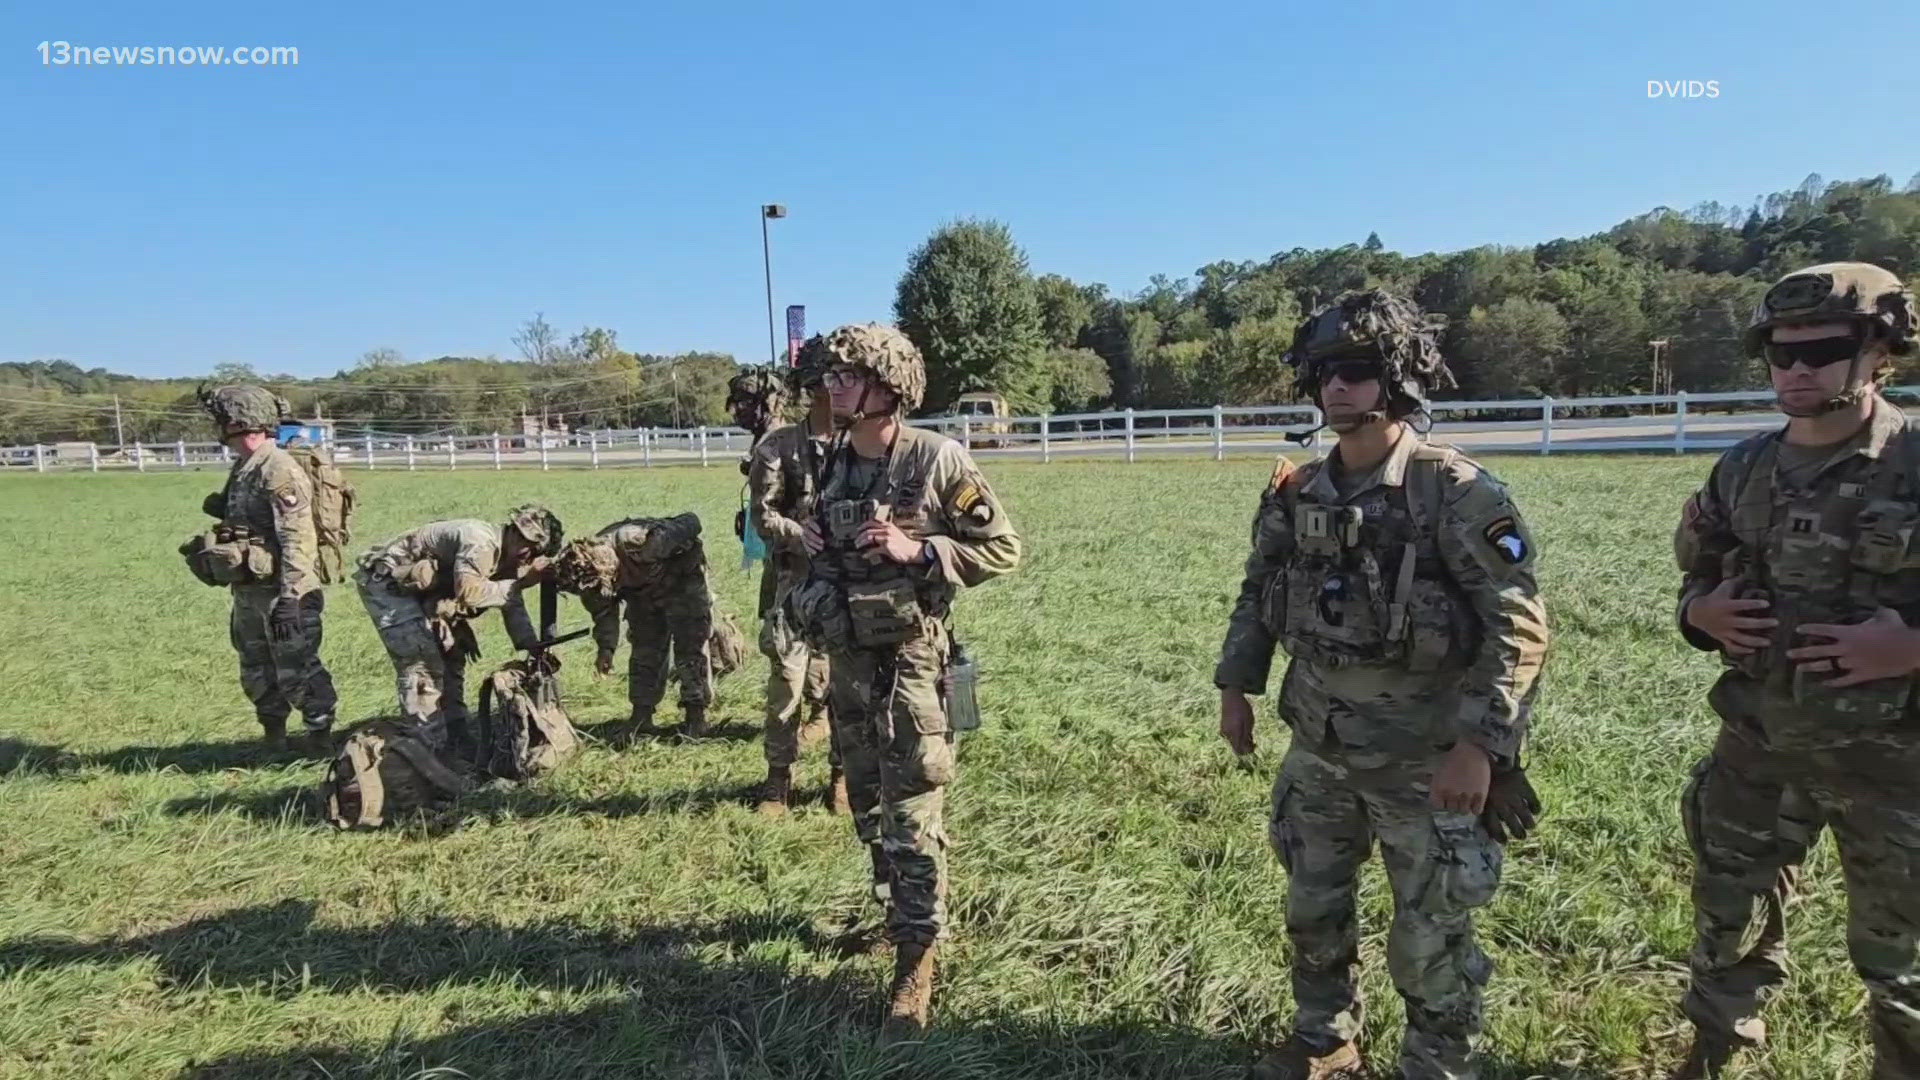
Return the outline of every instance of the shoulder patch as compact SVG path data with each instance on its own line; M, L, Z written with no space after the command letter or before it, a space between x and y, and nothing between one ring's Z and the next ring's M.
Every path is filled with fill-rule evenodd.
M1277 493L1293 478L1299 473L1298 468L1290 458L1280 454L1277 459L1269 480L1267 491L1271 493Z
M1529 551L1525 538L1512 517L1504 516L1488 524L1482 532L1483 538L1502 560L1511 565L1518 565L1527 558Z

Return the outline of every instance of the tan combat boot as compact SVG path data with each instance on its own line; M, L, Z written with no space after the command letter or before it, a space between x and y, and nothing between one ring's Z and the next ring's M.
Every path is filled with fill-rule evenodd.
M850 813L846 777L843 769L836 767L831 770L829 783L825 795L825 806L830 813L838 815Z
M929 1024L935 965L935 947L909 943L901 943L896 946L895 972L890 997L889 1013L883 1029L883 1040L890 1042L912 1040L924 1034Z
M830 730L824 710L821 706L815 705L810 707L808 717L799 730L797 739L799 747L804 750L812 747L828 736Z
M1362 1075L1363 1061L1355 1043L1349 1041L1323 1053L1318 1053L1310 1046L1295 1037L1280 1049L1265 1056L1248 1071L1247 1080L1357 1080Z
M791 770L789 766L769 766L768 776L762 787L757 809L762 816L779 817L786 814L791 793Z
M1716 1080L1722 1076L1733 1055L1734 1046L1728 1041L1701 1031L1696 1031L1686 1059L1671 1076L1671 1080Z

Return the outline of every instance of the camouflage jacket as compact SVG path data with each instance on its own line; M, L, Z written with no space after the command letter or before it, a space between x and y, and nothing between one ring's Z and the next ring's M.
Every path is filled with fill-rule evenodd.
M1501 483L1453 448L1425 442L1408 430L1381 464L1343 499L1323 459L1298 468L1282 457L1255 516L1252 548L1215 676L1216 685L1253 694L1264 693L1274 650L1283 644L1292 661L1288 682L1304 674L1302 689L1325 690L1345 708L1340 717L1288 715L1298 739L1427 754L1462 738L1504 761L1517 757L1548 641L1545 613L1535 582L1533 540ZM1282 714L1324 710L1325 702L1304 706L1282 694ZM1309 719L1321 730L1301 730Z
M695 513L685 513L669 518L633 518L610 525L595 535L611 540L619 562L613 595L591 591L581 594L582 603L592 617L596 644L604 654L618 649L620 605L657 596L670 610L677 599L691 596L701 603L709 603L701 521Z
M828 463L817 504L829 512L834 504L873 500L881 512L911 538L924 541L928 556L909 566L891 563L829 536L828 548L810 562L810 589L822 583L832 590L885 581L909 580L923 614L945 619L957 588L975 586L1016 568L1022 556L1022 542L1004 508L964 447L939 433L902 424L889 455L877 460L860 460L848 444ZM831 532L823 519L822 532Z
M384 577L394 591L419 597L427 605L444 600L455 602L459 614L469 616L499 607L514 647L523 649L539 638L524 603L520 581L501 577L502 538L497 526L477 519L458 519L433 522L372 548L359 562L377 577Z
M312 484L304 469L285 451L270 441L233 464L222 498L222 520L225 525L244 527L274 554L274 578L236 589L272 586L280 597L299 597L320 586L316 568L318 543L312 508Z
M1728 678L1757 685L1758 716L1742 719L1778 748L1810 749L1873 742L1910 747L1920 744L1920 728L1914 727L1914 677L1881 680L1842 690L1823 686L1832 674L1799 672L1785 651L1815 641L1795 634L1795 626L1807 622L1846 623L1865 621L1881 606L1895 610L1912 627L1920 622L1920 429L1896 407L1879 399L1862 434L1836 449L1802 490L1789 489L1775 472L1784 429L1747 439L1724 454L1686 505L1674 536L1675 553L1683 578L1676 615L1683 637L1699 650L1720 651L1720 643L1685 622L1686 606L1730 577L1738 580L1738 595L1766 598L1778 623L1768 648L1740 657L1722 655Z
M760 613L763 617L786 593L806 579L809 557L802 538L804 516L812 511L817 480L825 453L824 441L812 436L805 422L776 428L759 441L750 455L749 479L750 501L756 529L768 548L768 564L762 579Z

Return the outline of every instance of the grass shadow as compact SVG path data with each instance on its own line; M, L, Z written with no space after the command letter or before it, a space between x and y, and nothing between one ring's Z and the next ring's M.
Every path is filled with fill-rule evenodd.
M53 776L72 771L82 765L82 759L60 747L31 743L10 737L0 737L0 777L13 776Z
M702 814L727 805L751 806L758 797L758 784L709 784L696 787L586 798L521 787L482 788L466 795L446 809L421 815L433 834L453 831L469 820L581 815L620 818L659 814ZM164 812L174 816L217 815L231 812L262 823L305 822L322 825L322 808L316 784L287 786L263 792L210 794L178 798L165 803Z

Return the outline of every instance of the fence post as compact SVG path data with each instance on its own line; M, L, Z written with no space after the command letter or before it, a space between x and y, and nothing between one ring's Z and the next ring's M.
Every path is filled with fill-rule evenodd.
M589 431L589 438L591 465L593 469L598 469L600 464L599 457L599 451L596 433Z
M1675 414L1674 451L1677 455L1685 452L1686 436L1687 404L1687 391L1681 390L1675 394Z
M1040 422L1041 450L1043 463L1050 463L1050 437L1051 413L1043 413Z
M700 462L703 467L708 466L708 429L706 425L701 425L699 429L700 455Z
M1135 410L1131 407L1125 409L1124 428L1126 459L1128 463L1132 463L1136 460L1135 449Z
M1541 432L1540 455L1548 455L1551 451L1554 410L1553 398L1549 395L1543 395L1541 402Z
M541 468L544 472L550 470L549 455L549 439L544 430L539 434Z
M99 453L97 443L89 443L89 458L91 471L97 473L99 470Z
M413 436L409 435L405 437L405 449L408 471L414 471L415 467L415 456L416 444Z
M183 438L177 441L176 448L176 462L177 468L184 469L186 466L186 445Z
M652 463L652 453L653 441L651 428L644 428L639 431L643 460L643 466L650 467Z
M143 446L139 440L136 440L134 447L134 454L137 471L145 473L145 466L146 454Z
M502 467L502 459L501 438L500 433L496 431L492 437L492 458L494 470L499 471Z
M1214 456L1216 461L1222 461L1224 457L1224 409L1222 405L1216 404L1213 411Z
M45 473L46 467L45 447L36 441L33 446L36 472Z
M374 440L372 434L368 433L364 438L366 460L368 469L371 470L376 467L375 461Z
M457 468L456 445L456 438L450 435L448 441L448 468L451 472Z
M231 464L232 458L232 453L230 448L223 442L220 448L221 457L223 464Z

